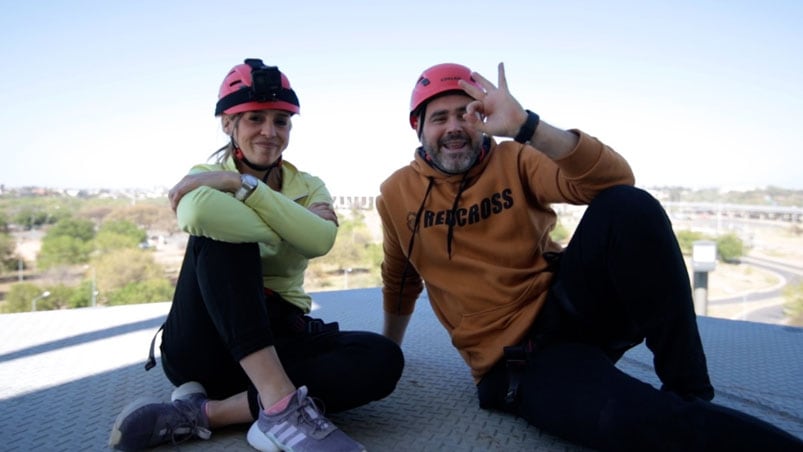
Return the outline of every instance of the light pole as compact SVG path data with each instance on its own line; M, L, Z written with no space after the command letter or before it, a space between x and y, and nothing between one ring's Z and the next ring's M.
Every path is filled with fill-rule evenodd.
M349 268L344 269L344 281L345 289L348 289L349 285L348 276L352 271L352 268L349 267Z
M693 242L692 257L693 276L694 282L693 286L694 292L694 304L696 315L707 315L708 281L708 273L714 270L716 266L717 247L715 242L708 240L699 240Z
M36 302L41 299L49 297L50 293L49 291L44 291L42 294L34 298L31 303L32 307L32 311L35 312L36 310Z
M91 305L92 307L96 307L97 296L98 292L96 288L96 276L94 267L92 267L91 292Z

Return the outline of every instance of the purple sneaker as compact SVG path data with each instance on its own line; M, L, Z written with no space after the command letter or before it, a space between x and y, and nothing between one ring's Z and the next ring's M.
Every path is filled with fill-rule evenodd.
M211 435L208 420L203 409L207 399L205 389L198 382L189 382L180 386L173 391L170 404L154 398L141 398L132 402L124 408L117 418L112 429L108 445L115 449L127 451L143 449L170 442L176 444L194 437L208 439Z
M303 386L298 389L286 409L274 415L269 415L261 411L258 420L253 423L248 432L247 437L248 443L257 450L264 452L275 452L279 451L298 452L320 451L335 452L364 452L365 448L345 434L322 415L311 398L307 396L307 388Z

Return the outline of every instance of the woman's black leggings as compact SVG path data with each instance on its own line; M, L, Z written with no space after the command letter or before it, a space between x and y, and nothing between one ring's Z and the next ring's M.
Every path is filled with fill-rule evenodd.
M588 207L566 250L554 259L555 277L545 306L534 325L526 346L526 362L514 376L519 381L515 400L506 402L511 369L504 358L478 383L479 405L513 412L547 432L591 448L613 451L801 450L801 440L757 418L710 402L714 396L696 323L689 277L670 222L659 203L644 191L631 187L614 187L600 193ZM654 355L654 367L663 387L659 390L622 372L614 365L625 351L643 340Z
M198 380L205 388L210 398L219 400L247 390L251 412L256 420L259 412L256 389L238 363L242 358L265 347L274 346L286 372L296 386L306 385L311 395L322 401L327 412L342 411L384 398L392 392L401 375L404 362L400 347L382 335L370 332L338 331L335 324L324 325L304 315L301 310L263 288L258 244L233 244L202 237L190 236L171 308L165 323L161 347L163 368L168 379L175 385Z

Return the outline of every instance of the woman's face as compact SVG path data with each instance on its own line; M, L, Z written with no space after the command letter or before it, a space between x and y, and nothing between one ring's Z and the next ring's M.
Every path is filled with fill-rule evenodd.
M247 160L257 165L268 166L274 163L288 146L291 127L291 113L283 110L261 110L245 112L238 116L225 116L223 122L224 132L233 137L234 141L243 153Z

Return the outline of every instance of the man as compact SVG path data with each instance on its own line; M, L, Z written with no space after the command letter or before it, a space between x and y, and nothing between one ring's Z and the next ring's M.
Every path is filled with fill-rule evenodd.
M400 344L418 297L425 282L432 308L470 369L477 385L480 406L516 413L538 428L588 447L606 450L696 450L708 448L800 450L801 440L751 416L709 402L714 396L696 323L688 274L670 223L659 203L647 193L634 187L634 175L623 157L585 132L556 128L521 106L508 90L502 63L498 69L498 87L462 65L439 64L424 71L413 89L409 119L421 142L410 165L399 169L382 184L377 206L384 228L383 297L385 316L384 334ZM624 352L644 340L654 355L655 370L663 385L659 390L618 370L614 365ZM549 238L557 218L552 203L589 205L566 249ZM497 145L492 136L515 137Z

